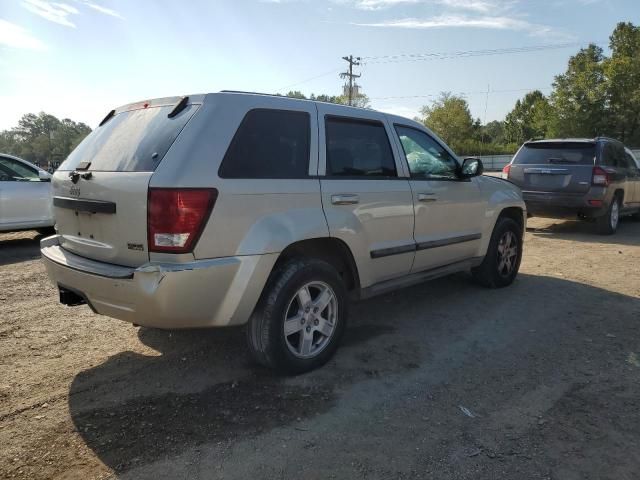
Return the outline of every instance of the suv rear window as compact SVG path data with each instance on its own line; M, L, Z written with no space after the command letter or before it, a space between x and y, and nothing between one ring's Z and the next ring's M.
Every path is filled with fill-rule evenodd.
M525 144L514 158L513 164L568 164L593 165L596 154L596 147L594 143L588 143L570 142L558 143L549 142L541 143Z
M247 113L234 137L219 169L219 177L224 178L302 178L308 176L310 152L310 118L307 112L260 109L255 109Z
M173 118L168 118L168 114L174 109L175 105L169 105L121 112L117 114L102 126L98 127L87 136L60 166L59 170L74 170L82 162L91 162L89 170L119 172L150 172L154 171L187 122L196 111L198 105L189 105Z

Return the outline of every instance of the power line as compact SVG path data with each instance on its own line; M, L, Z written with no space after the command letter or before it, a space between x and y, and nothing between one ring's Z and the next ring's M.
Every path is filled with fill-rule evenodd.
M331 70L326 72L306 79L283 87L278 88L277 91L285 90L286 89L303 84L316 79L319 78L333 74L342 69L340 68L335 68Z
M471 50L448 52L436 52L412 53L377 56L362 57L363 64L378 64L422 61L433 60L442 60L471 57L529 53L550 50L569 48L584 45L584 43L580 43L572 42L573 43L551 44L495 49Z
M371 97L369 98L372 100L403 99L422 98L431 98L439 96L441 92L440 93L415 95L399 96ZM552 90L552 87L540 87L538 88L527 88L515 89L493 90L490 91L491 94L500 93L510 93L539 90ZM457 95L487 95L487 89L482 91L453 92Z

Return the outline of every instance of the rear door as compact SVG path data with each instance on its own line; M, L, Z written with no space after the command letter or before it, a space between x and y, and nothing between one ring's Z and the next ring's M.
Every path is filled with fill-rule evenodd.
M347 114L329 105L318 103L320 134L320 153L319 172L321 180L322 201L331 236L341 239L350 247L358 264L361 283L363 287L388 279L408 274L414 258L415 244L413 237L414 214L411 192L408 179L402 176L403 171L390 139L390 132L383 113L354 110Z
M188 103L177 108L180 98L149 101L126 107L110 114L70 155L54 175L54 205L56 220L63 248L85 257L101 261L128 266L139 266L149 260L147 244L147 194L149 181L154 171L183 128L198 108L198 104Z
M517 185L525 192L560 192L570 194L580 194L585 193L590 189L592 176L596 155L596 142L531 142L524 145L514 157L509 174L509 180Z
M24 163L9 157L0 157L0 226L5 229L14 228L20 228L32 226L40 226L51 222L51 184L40 179L36 169Z

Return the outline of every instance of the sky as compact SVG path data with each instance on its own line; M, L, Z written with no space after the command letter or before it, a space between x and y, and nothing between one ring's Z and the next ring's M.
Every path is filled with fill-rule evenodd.
M340 94L343 82L337 75L348 66L342 57L351 54L362 59L355 72L363 74L358 81L373 108L413 118L443 90L466 96L472 115L484 122L503 118L526 92L537 88L548 94L555 75L565 72L568 57L592 41L606 49L611 31L620 20L640 24L640 0L155 0L0 0L0 130L15 127L22 114L42 111L96 126L106 113L120 105L149 98L211 92L227 89L272 93L298 89L304 93ZM477 51L515 49L519 52L478 56ZM471 56L451 55L455 52L477 52ZM546 49L530 51L540 45Z

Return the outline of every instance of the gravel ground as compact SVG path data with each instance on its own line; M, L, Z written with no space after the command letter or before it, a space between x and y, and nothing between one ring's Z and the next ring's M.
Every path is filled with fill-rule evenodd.
M637 479L640 474L640 329L640 222L625 221L613 237L596 236L588 224L532 219L529 224L521 273L513 287L489 291L473 285L466 274L448 277L354 305L345 341L335 358L321 370L287 379L250 364L241 330L164 332L140 328L91 313L87 307L66 308L58 304L40 260L36 233L0 234L0 478L47 479L123 478L128 479L366 478L371 479Z

